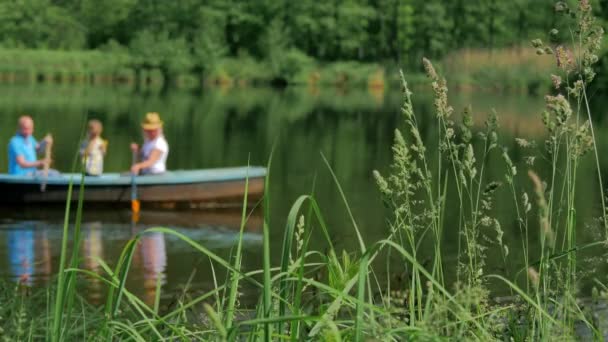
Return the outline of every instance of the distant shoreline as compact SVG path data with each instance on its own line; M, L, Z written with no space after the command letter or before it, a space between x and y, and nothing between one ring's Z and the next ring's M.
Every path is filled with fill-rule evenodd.
M273 71L268 61L259 61L249 57L236 58L226 57L215 63L214 67L206 71L193 69L185 71L171 70L165 67L144 62L124 52L107 52L95 50L80 50L70 51L31 49L0 49L0 84L28 84L43 83L47 84L124 85L138 89L150 89L169 88L192 89L210 87L230 87L269 86L281 88L296 85L305 85L313 87L324 87L328 86L344 88L358 87L372 89L399 88L398 66L353 61L315 62L308 60L303 64L293 61L292 70L284 73ZM514 92L536 94L550 87L550 80L545 78L551 63L536 56L528 50L503 49L491 51L465 49L448 55L440 64L453 88L462 91ZM425 82L425 77L420 70L410 68L405 78L414 84Z

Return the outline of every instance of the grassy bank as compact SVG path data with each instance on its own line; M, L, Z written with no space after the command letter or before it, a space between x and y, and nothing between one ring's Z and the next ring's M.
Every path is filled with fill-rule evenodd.
M517 92L538 95L545 93L549 90L551 83L547 76L557 71L554 55L538 55L535 49L530 46L498 49L465 49L451 53L442 60L441 69L448 75L448 79L455 89L468 90L477 90L499 92Z
M287 55L279 61L260 61L250 57L231 58L225 57L205 67L167 67L159 62L150 62L131 55L126 50L106 51L76 51L0 49L0 82L8 84L36 83L67 84L123 84L144 89L158 89L167 86L190 89L206 86L241 87L260 85L284 86L289 85L307 85L313 87L333 86L338 88L359 87L372 89L397 88L401 85L397 75L399 66L391 63L386 65L346 61L322 63L300 54ZM515 92L538 94L545 92L551 84L544 76L555 71L553 56L539 58L531 47L487 50L461 50L450 54L440 62L440 69L445 71L455 89L463 91L480 89L495 92ZM411 84L420 84L424 77L421 68L410 68L407 74Z
M34 83L38 82L60 84L125 84L146 88L166 85L184 88L193 88L205 85L236 86L259 85L284 85L288 84L318 86L330 85L340 87L354 86L359 87L383 88L385 84L385 69L379 65L366 63L348 62L318 63L307 57L298 55L280 62L277 66L271 62L259 61L249 57L233 58L225 57L197 71L195 67L170 68L159 62L149 61L120 50L116 51L72 51L20 49L0 49L0 83Z

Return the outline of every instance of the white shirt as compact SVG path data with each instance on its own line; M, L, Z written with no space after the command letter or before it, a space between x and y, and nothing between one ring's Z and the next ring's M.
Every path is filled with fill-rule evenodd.
M103 172L103 166L105 151L106 142L99 137L97 137L92 140L86 140L82 142L81 147L81 154L83 158L83 162L85 163L85 170L87 174L92 175L101 175Z
M143 174L155 174L162 173L166 171L166 162L169 151L169 147L167 142L163 136L159 135L158 137L153 140L149 140L144 142L142 149L142 156L144 161L149 159L153 150L159 150L161 154L159 159L150 167L142 170Z

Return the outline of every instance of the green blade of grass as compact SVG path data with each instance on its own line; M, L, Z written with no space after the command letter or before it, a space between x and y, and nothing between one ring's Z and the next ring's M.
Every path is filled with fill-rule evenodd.
M243 236L247 218L246 214L247 212L249 180L249 168L247 171L245 183L245 192L243 198L243 206L237 246L237 250L235 255L234 268L240 270L241 265ZM228 330L232 327L232 322L234 318L235 305L238 292L239 280L239 274L232 274L231 277L232 281L229 290L229 294L227 310L225 313L225 325ZM248 159L248 169L249 167L249 157Z
M205 311L213 324L215 327L220 336L222 341L225 341L227 337L227 333L226 329L223 325L219 316L212 306L206 303L203 306Z
M76 216L74 224L72 254L70 262L69 261L70 268L74 268L78 266L79 262L79 258L81 238L81 225L84 199L85 185L85 175L83 170L81 177L79 189ZM67 300L66 311L69 315L72 310L75 295L76 277L77 273L69 273L66 277L68 285L67 286Z
M321 152L321 156L327 167L339 191L341 197L346 207L347 212L350 218L356 233L360 247L361 252L364 253L366 252L366 247L363 239L355 219L353 215L345 195L341 186L334 172L325 156Z
M377 244L382 245L387 245L396 250L407 259L414 268L415 268L428 279L431 284L441 292L443 296L455 305L457 310L453 311L459 320L466 320L470 319L470 315L462 306L429 272L408 252L401 246L397 245L395 242L388 240L382 240ZM490 337L490 335L484 327L482 327L478 321L474 320L472 322L478 330L481 335L480 338L485 339Z
M304 276L305 257L307 256L308 244L312 235L312 230L307 230L306 225L311 226L310 221L312 217L313 211L312 205L309 206L307 216L306 215L304 231L308 234L304 237L304 241L300 256L302 260L299 264L298 271L298 281L296 282L295 295L295 299L293 305L293 312L296 316L300 314L302 299L302 293L304 288L304 284L302 280ZM297 341L300 335L300 321L292 321L290 329L291 337L291 341L293 342ZM316 173L313 179L313 184L310 196L312 198L314 197L314 193L316 182Z
M488 275L487 278L495 278L501 280L521 296L521 298L525 300L528 304L532 305L539 313L553 323L558 324L554 317L553 317L542 307L538 303L538 302L528 296L526 293L513 283L507 279L499 275Z
M243 326L253 326L265 323L289 322L294 321L314 321L320 318L319 317L307 315L303 315L297 316L285 315L287 316L281 316L270 318L262 318L247 320L242 321L237 324Z
M355 341L362 341L363 321L363 304L365 300L366 278L368 270L368 257L367 253L362 259L359 266L358 279L357 302L356 307L355 330Z
M267 167L267 173L264 186L264 209L263 232L263 267L264 271L263 282L264 286L263 291L263 305L264 309L263 314L263 318L270 318L272 314L272 308L271 293L272 287L270 271L270 193L269 188L272 160L274 151L274 147L270 154ZM264 322L264 340L267 342L271 341L272 329L270 324Z
M123 250L120 257L114 274L118 277L119 283L116 290L117 292L115 297L114 295L115 289L111 288L108 295L106 310L106 314L109 319L112 319L116 314L119 308L124 288L126 284L126 279L130 269L133 254L141 236L138 233L138 236L129 240L126 246Z
M159 273L156 274L157 280L155 290L154 304L153 309L155 314L158 315L159 311L161 292L162 282L162 278Z
M66 302L66 298L71 295L73 290L69 280L64 273L66 267L67 249L67 243L69 232L69 222L71 205L73 190L73 178L70 178L66 200L63 226L60 258L60 262L58 270L57 289L55 300L55 303L51 336L51 341L55 342L62 339L62 323L64 314L63 310ZM79 159L79 154L76 152L73 157L71 170L74 171ZM84 136L87 113L84 117L85 120L82 120L80 133L81 138ZM83 198L81 198L82 194L81 192L79 195L79 207ZM81 188L83 185L83 181L81 178Z
M297 220L297 216L301 208L301 207L308 197L306 196L300 196L295 202L288 215L283 241L280 267L281 273L285 273L289 267L290 257L292 246L295 228ZM279 295L282 297L286 297L288 290L288 285L285 279L281 279L279 286ZM279 316L284 316L286 306L282 301L279 305ZM278 324L279 331L281 332L282 324Z
M73 184L73 182L70 178L66 203L63 228L63 233L59 266L58 272L57 289L55 300L51 340L57 342L61 340L61 333L62 311L64 302L66 283L64 271L67 252L67 243L69 231L69 218Z

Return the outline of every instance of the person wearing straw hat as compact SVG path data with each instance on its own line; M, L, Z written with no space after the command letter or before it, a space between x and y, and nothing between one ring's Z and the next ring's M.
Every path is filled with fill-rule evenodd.
M134 174L143 174L143 175L164 173L166 170L166 162L169 151L169 146L163 134L163 122L158 113L152 112L146 114L144 120L141 125L144 133L144 144L139 152L139 147L136 143L131 143L131 150L135 153L139 153L140 161L133 164L130 171Z

